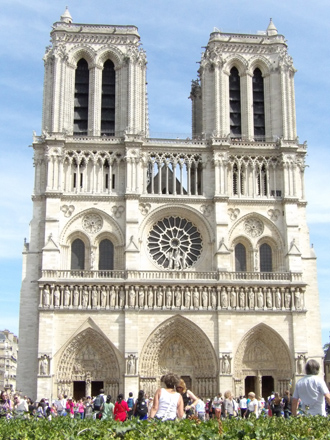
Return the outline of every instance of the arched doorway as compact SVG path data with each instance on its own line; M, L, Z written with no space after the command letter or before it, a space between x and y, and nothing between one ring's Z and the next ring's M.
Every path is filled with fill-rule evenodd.
M291 356L290 352L285 342L279 334L268 326L264 324L259 324L248 332L244 337L239 346L235 356L234 366L235 382L236 386L235 393L237 395L247 394L251 391L255 392L257 396L267 398L273 391L277 391L282 394L289 386L290 381L293 375L293 370Z
M100 389L104 388L106 394L117 395L119 390L119 364L114 349L109 341L102 335L94 329L87 328L74 337L67 345L61 355L58 365L56 377L57 393L71 395L76 399L85 396L94 396L98 394Z
M199 327L189 320L178 315L169 319L160 325L151 335L146 342L141 354L140 372L140 388L144 389L146 393L152 395L160 384L160 379L162 375L170 371L175 373L181 377L185 377L191 380L191 388L193 392L203 398L213 397L217 391L218 387L218 364L214 350L208 338Z

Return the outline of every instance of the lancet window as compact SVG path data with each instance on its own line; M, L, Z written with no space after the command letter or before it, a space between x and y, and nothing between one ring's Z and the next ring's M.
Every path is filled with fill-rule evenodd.
M147 192L151 194L192 195L202 195L202 159L201 155L185 154L150 153L147 174Z
M115 74L114 65L111 60L107 60L104 64L102 75L102 90L101 113L101 135L114 135L115 131Z
M82 240L80 239L76 239L72 242L71 249L71 270L83 270L85 265L85 246Z
M87 135L88 129L88 111L89 89L89 73L88 64L85 59L81 59L77 64L75 76L75 82L74 105L74 126L73 130L74 134L82 134Z
M240 243L238 243L235 247L235 271L238 272L246 272L246 266L247 268L246 261L246 249L244 245Z
M64 164L64 191L78 193L103 193L110 194L115 191L118 192L118 184L121 171L121 164L124 159L122 153L114 151L92 151L70 150L65 153Z
M100 242L99 247L99 264L98 266L99 270L113 270L114 254L114 248L113 244L110 240L106 239L105 239Z
M263 77L261 72L259 68L255 68L252 81L253 85L253 105L254 127L254 135L255 139L260 140L265 140L265 123L264 100L264 86Z
M272 250L270 246L266 243L265 243L261 245L259 250L260 254L260 272L272 272L273 268L272 259Z
M230 133L231 137L236 137L241 138L241 108L240 85L240 78L238 70L235 66L230 70L229 83L229 90L230 112Z

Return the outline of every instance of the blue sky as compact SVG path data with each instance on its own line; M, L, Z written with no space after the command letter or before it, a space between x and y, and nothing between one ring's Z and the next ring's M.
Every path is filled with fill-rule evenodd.
M31 146L33 129L40 135L41 125L43 78L43 57L53 23L59 20L67 5L75 23L135 24L138 28L148 61L148 92L151 135L166 134L171 137L191 132L190 82L195 78L202 51L214 27L226 32L255 33L259 30L266 30L271 16L279 32L287 37L290 54L298 71L295 77L298 134L301 142L308 140L308 151L306 175L307 216L311 239L317 256L322 325L322 343L329 342L330 326L330 302L328 292L330 279L329 260L330 192L329 188L330 138L330 40L329 26L330 0L307 1L303 0L203 0L119 0L72 0L67 2L38 0L2 0L0 22L0 192L0 219L2 226L0 230L0 329L6 328L18 335L19 294L21 281L23 240L29 237L29 225L32 215L32 193L34 172Z

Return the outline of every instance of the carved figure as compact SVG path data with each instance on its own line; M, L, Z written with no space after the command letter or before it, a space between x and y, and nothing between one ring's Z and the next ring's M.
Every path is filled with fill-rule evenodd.
M299 290L296 290L294 295L295 297L295 305L296 309L301 309L301 295Z
M119 297L119 307L122 308L125 306L125 294L124 290L120 290Z
M186 308L190 308L191 302L191 293L189 288L186 288L185 293L185 306Z
M104 286L103 285L101 292L101 307L104 308L106 307L106 302L107 296L106 291Z
M279 290L280 289L276 289L275 296L275 306L276 308L280 308L281 306L281 294Z
M299 355L298 360L298 372L299 374L303 374L304 371L305 359L304 355Z
M244 308L245 306L245 294L244 289L241 289L239 295L239 304L241 308Z
M49 287L48 285L46 286L45 287L43 291L43 303L44 307L49 307L50 305L50 294Z
M40 375L48 375L48 359L46 355L44 355L40 360L40 368L39 366Z
M202 306L205 308L207 308L208 304L208 293L206 289L204 288L202 292Z
M66 287L64 291L64 306L67 307L70 305L70 291L68 287Z
M182 297L181 292L179 288L177 288L175 292L175 303L176 307L181 307L182 301Z
M257 295L257 300L258 308L263 308L264 304L263 292L259 290L258 294Z
M82 295L82 306L85 308L89 307L88 306L89 295L88 290L84 289Z
M267 308L272 308L272 293L270 289L267 289L266 298L266 302Z
M212 309L215 309L217 305L217 300L216 293L215 289L212 289L211 298L211 305Z
M285 293L285 308L288 308L286 309L290 308L291 302L291 293L287 290Z
M115 307L116 295L116 294L115 290L113 286L111 286L110 293L110 307L113 308Z
M253 309L255 304L255 298L253 289L250 289L249 294L249 305L250 309Z
M139 307L143 307L144 305L144 291L143 287L140 287L138 295Z
M230 303L232 308L236 308L237 304L236 293L235 289L231 289L230 296Z
M79 305L79 292L77 288L75 288L73 294L73 305L74 307L78 307Z
M193 304L195 308L198 308L199 306L199 293L197 288L194 288L193 297Z
M60 305L60 292L58 286L56 286L54 293L54 305L55 307L59 307Z
M222 289L221 294L221 304L222 308L227 308L228 306L228 300L227 293L225 289Z
M228 355L224 355L223 358L222 365L223 373L226 374L230 374L230 364L229 357Z
M94 307L94 308L98 306L98 297L96 288L95 287L92 291L92 307Z
M169 307L171 306L172 300L172 292L169 286L166 290L166 306Z
M148 307L153 307L153 292L152 288L149 288L148 291Z
M129 305L130 307L134 307L135 305L135 297L136 295L135 290L133 286L131 286L129 290Z
M160 288L157 293L157 307L161 307L163 303L163 292L161 288Z
M127 374L135 374L135 356L133 355L129 355L127 361Z

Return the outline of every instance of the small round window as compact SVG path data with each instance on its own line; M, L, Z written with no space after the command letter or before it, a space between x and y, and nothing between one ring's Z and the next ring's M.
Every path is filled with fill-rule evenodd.
M174 270L182 270L190 267L194 265L200 256L202 251L202 238L200 233L196 226L191 222L183 218L171 216L158 221L151 230L148 236L148 250L154 261L163 268Z

